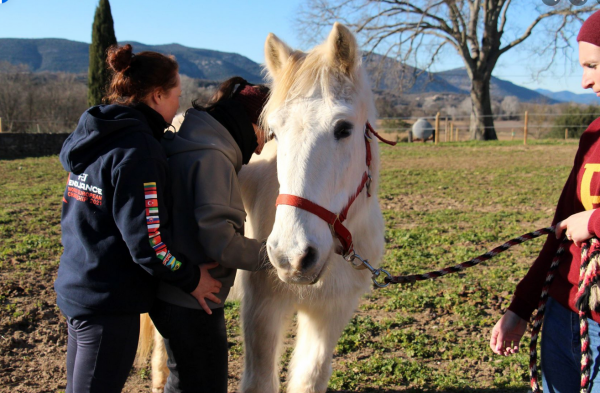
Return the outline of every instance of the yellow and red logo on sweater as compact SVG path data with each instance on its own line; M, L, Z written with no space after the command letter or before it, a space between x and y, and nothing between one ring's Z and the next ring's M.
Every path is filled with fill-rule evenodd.
M600 180L598 176L593 176L600 171L600 164L588 163L584 165L585 170L581 180L581 190L580 188L581 201L585 209L588 210L594 209L594 206L600 204L600 195L592 195L592 188L594 191L594 193L600 191Z

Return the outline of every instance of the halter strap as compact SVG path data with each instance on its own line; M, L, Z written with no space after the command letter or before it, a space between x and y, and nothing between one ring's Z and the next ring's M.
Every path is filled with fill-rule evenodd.
M342 246L342 256L350 255L353 251L353 242L351 233L342 223L346 220L349 209L365 187L367 190L367 197L371 197L369 188L371 179L370 172L370 166L372 158L370 143L371 139L369 132L373 133L382 142L393 146L397 142L392 142L384 139L378 134L373 129L368 121L366 124L364 135L366 151L366 159L367 171L364 172L361 182L356 191L349 199L346 205L338 215L335 214L321 206L307 199L298 196L287 194L280 194L276 201L276 206L281 205L287 205L299 208L309 212L317 216L323 220L329 225L333 235L338 238Z
M389 145L394 146L398 143L397 142L393 142L385 139L378 134L373 128L368 121L366 124L367 129L377 137L380 141Z

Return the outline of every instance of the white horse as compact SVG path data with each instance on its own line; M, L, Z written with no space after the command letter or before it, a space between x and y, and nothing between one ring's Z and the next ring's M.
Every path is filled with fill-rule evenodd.
M375 118L373 98L355 38L347 28L336 22L326 42L307 53L293 50L271 33L265 44L266 67L272 83L272 92L262 116L263 126L274 139L239 173L247 216L246 236L267 240L268 254L274 269L251 273L241 271L236 282L236 293L241 294L243 332L245 349L244 370L240 389L241 393L275 393L279 391L278 367L284 334L294 312L298 317L297 341L289 369L287 392L292 393L325 392L332 370L332 354L340 335L354 312L361 296L370 289L371 276L368 270L356 270L338 253L342 247L325 221L306 210L285 204L274 205L279 194L288 194L303 198L337 214L356 196L349 210L344 224L352 234L354 250L377 268L384 249L384 224L376 194L379 169L379 147L365 138L366 124ZM153 386L157 392L165 381L164 366L156 359L164 357L164 352L153 359ZM364 183L365 172L370 173L370 185L357 194L358 185ZM367 149L371 151L370 167L367 167Z
M244 204L248 214L247 236L267 240L268 254L275 271L241 272L238 279L242 286L242 317L245 351L241 393L274 393L279 391L278 367L284 333L293 314L297 313L298 328L295 349L290 363L287 389L289 393L325 392L331 373L332 354L339 337L355 310L361 295L369 290L371 277L368 270L356 270L337 252L340 246L327 223L313 213L294 206L274 204L279 194L289 194L304 198L336 214L342 210L356 193L366 170L367 145L371 152L370 174L372 179L370 187L371 198L364 189L349 209L345 224L353 236L355 251L377 267L384 250L384 223L376 195L379 167L379 150L377 144L365 141L366 123L375 119L373 98L355 38L345 26L335 23L326 42L307 53L294 51L272 34L268 36L265 45L266 68L272 83L272 93L263 113L263 126L275 139L240 172Z

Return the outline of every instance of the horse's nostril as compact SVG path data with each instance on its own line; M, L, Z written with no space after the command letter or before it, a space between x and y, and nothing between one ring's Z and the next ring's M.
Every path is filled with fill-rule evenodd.
M302 269L306 269L308 268L317 261L318 251L313 247L308 246L304 254L301 256L300 261L300 265Z

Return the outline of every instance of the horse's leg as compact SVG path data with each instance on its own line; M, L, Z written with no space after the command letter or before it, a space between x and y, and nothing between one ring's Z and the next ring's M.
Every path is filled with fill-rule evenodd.
M156 328L154 328L154 343L151 363L152 369L152 393L162 393L169 374L169 370L167 367L167 356L166 349L163 338Z
M322 393L326 392L328 382L332 372L331 364L333 351L345 326L352 316L358 302L358 295L349 293L345 298L333 299L321 299L321 306L315 303L299 306L298 315L298 328L295 348L289 368L287 393Z
M271 280L267 279L256 280L252 277L253 282L245 282L249 285L244 285L244 296L241 309L244 340L244 369L240 387L240 393L277 393L279 389L279 370L278 363L283 345L283 334L287 326L293 311L293 303L290 295L279 293L274 293ZM254 274L266 275L268 272L259 272Z

